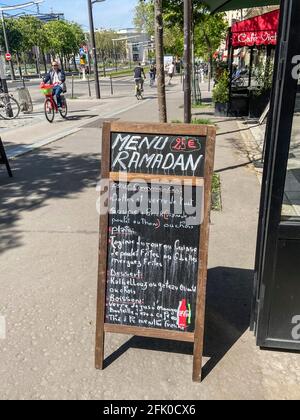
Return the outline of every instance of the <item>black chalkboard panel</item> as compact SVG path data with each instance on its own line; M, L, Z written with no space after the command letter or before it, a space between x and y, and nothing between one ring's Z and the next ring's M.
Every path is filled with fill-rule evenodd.
M111 133L111 172L118 172L139 173L161 175L192 176L199 177L204 177L205 155L205 137L161 135L118 133Z
M163 329L177 331L194 332L195 324L200 226L201 214L198 214L198 224L190 216L192 211L180 211L180 204L184 203L196 208L195 204L203 195L202 187L193 187L192 196L188 203L184 201L182 188L178 186L119 183L114 182L111 186L111 205L109 221L108 261L107 274L106 307L106 323L114 324ZM136 199L138 193L140 198L140 203L145 203L144 207L136 208ZM123 208L124 203L133 203L132 208ZM167 212L165 205L168 200L171 205ZM165 199L169 193L169 200Z

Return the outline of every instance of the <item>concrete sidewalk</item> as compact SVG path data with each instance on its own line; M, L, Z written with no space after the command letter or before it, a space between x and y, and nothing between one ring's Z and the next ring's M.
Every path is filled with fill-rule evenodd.
M295 399L300 397L300 357L296 354L260 351L255 344L255 338L249 330L249 321L260 186L254 169L239 145L242 141L235 120L217 118L218 132L215 169L221 174L223 212L212 214L205 341L204 380L200 385L191 383L192 365L192 347L187 344L107 334L106 342L107 368L102 372L94 370L94 345L98 250L98 216L96 210L96 185L99 178L101 146L101 133L98 122L88 122L80 131L13 161L14 180L7 179L4 170L0 171L0 260L1 270L0 293L0 315L5 316L7 327L7 338L0 341L0 399L201 399ZM157 121L157 103L154 97L136 107L118 115L122 120ZM169 119L183 119L182 92L178 85L171 88L168 99ZM195 112L198 117L213 118L210 108Z

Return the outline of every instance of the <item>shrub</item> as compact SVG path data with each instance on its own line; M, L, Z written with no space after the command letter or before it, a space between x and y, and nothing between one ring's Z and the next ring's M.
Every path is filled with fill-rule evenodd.
M219 80L213 90L213 101L216 103L228 103L229 101L229 75L227 70L222 73L222 74L219 79Z

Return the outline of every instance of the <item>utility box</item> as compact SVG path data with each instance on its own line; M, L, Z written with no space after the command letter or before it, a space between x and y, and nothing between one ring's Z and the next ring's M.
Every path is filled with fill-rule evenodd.
M32 101L31 96L28 89L26 87L22 87L17 89L18 93L19 101L21 109L22 112L26 114L26 113L29 114L33 112L33 105Z

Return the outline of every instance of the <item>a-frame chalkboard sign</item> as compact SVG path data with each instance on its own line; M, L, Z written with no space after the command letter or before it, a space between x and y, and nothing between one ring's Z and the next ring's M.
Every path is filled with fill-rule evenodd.
M13 177L11 169L9 163L1 138L0 139L0 165L5 165L8 173L9 177Z
M102 181L107 180L106 187L102 188L102 199L107 202L109 211L102 211L100 218L100 234L96 342L96 369L104 369L104 343L106 332L181 341L194 343L193 381L201 381L204 328L211 193L216 133L215 127L209 126L177 124L153 124L114 122L104 123L102 143Z

